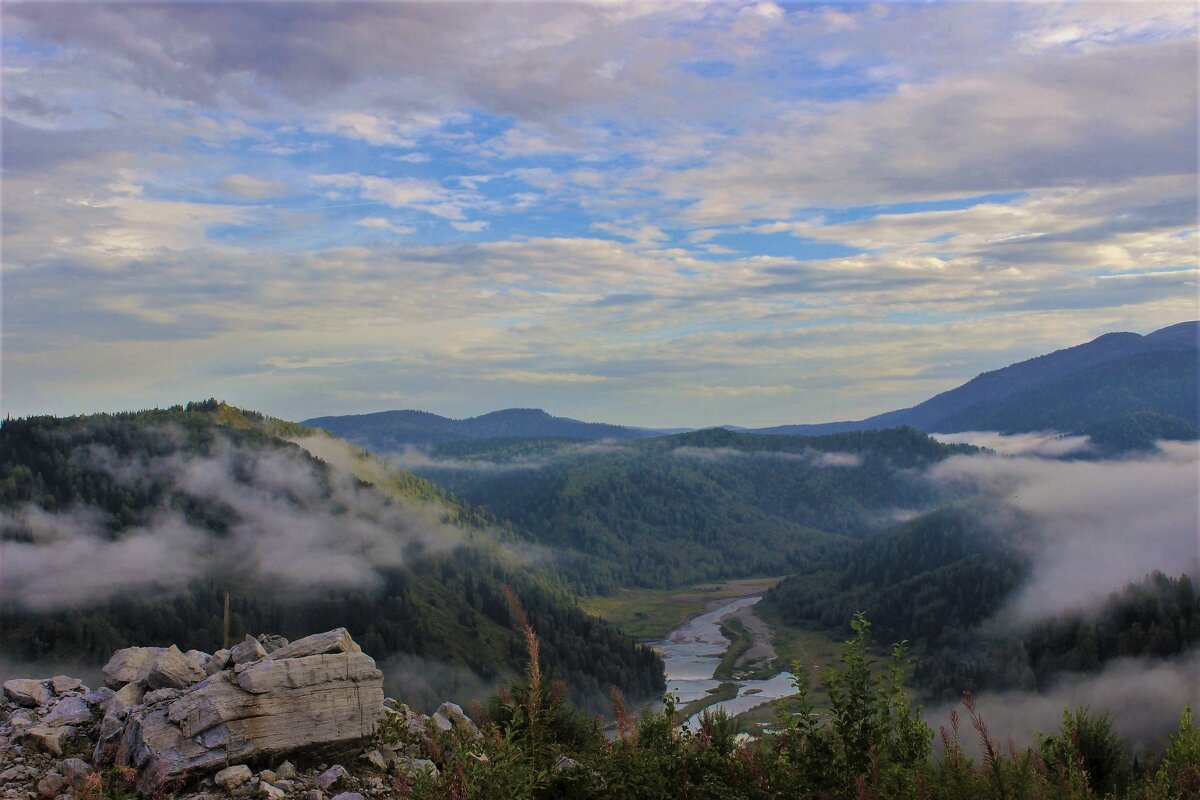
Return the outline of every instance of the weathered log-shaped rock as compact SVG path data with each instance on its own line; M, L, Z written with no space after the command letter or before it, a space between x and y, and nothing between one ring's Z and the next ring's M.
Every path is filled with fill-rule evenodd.
M97 754L98 764L105 754L138 770L137 788L147 795L201 773L245 762L258 761L318 746L349 746L373 735L383 706L382 674L342 629L292 643L294 657L276 658L286 647L276 650L270 657L215 674L178 693L154 693L146 698L162 700L129 708L117 746ZM100 736L112 736L107 715Z
M159 647L131 647L116 651L103 669L102 673L105 685L115 690L121 688L127 684L145 679L154 663L154 659L164 649Z

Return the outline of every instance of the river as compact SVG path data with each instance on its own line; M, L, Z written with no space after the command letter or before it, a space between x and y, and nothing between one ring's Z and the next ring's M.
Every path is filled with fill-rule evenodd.
M712 675L730 642L719 630L722 621L757 603L762 597L756 596L737 599L692 619L672 632L666 640L652 643L663 655L668 692L676 694L681 706L704 697L722 683ZM708 709L724 708L731 717L774 699L794 694L791 672L782 672L767 680L734 680L739 687L737 697L713 704ZM687 720L688 727L695 730L699 713Z

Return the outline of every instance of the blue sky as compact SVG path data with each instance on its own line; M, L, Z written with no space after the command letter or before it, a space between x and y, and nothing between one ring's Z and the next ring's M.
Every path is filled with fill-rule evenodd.
M773 424L855 418L911 404L989 369L1116 330L1148 331L1197 316L1197 12L1193 3L801 4L662 2L620 4L12 3L3 6L3 413L70 413L175 403L211 395L287 418L413 407L459 417L509 406L542 406L556 414L638 425Z

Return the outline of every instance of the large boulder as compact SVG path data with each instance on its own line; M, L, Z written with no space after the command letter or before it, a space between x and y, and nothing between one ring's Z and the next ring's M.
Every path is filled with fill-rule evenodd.
M120 689L130 683L145 680L156 658L164 649L157 647L131 647L116 651L102 670L103 679L106 686L115 690Z
M45 705L53 699L53 694L46 685L46 681L35 679L13 679L3 683L4 694L11 700L19 705L34 707Z
M223 670L170 697L128 709L118 740L111 728L102 731L116 747L96 748L100 765L110 760L138 769L137 788L145 794L157 793L197 775L232 765L268 759L315 747L347 747L372 736L383 707L382 675L371 658L363 653L343 629L298 640L255 662L244 663L236 670Z
M181 689L203 680L206 676L203 666L190 660L176 646L174 645L155 656L146 675L146 683L150 689Z

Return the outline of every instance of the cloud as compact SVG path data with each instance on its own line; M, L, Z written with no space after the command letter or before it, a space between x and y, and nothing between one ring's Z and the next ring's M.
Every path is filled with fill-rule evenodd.
M222 520L225 532L202 527L167 502L151 512L147 521L110 535L111 520L96 508L78 507L51 513L30 505L2 512L0 526L21 536L1 542L3 579L0 583L0 600L42 610L92 603L129 591L167 592L201 576L219 573L228 579L262 582L283 594L331 588L370 588L380 584L382 571L401 565L420 552L456 547L461 537L432 510L389 502L336 465L322 472L296 450L248 447L219 436L205 454L176 452L163 456L122 458L103 445L77 449L73 456L84 470L101 469L117 482L138 489L165 484L170 495L195 498L212 519Z
M284 182L265 179L246 174L233 174L225 177L217 182L217 188L223 192L243 199L258 200L268 199L285 193L288 189L288 185Z
M945 443L964 443L993 450L1002 455L1013 456L1043 456L1053 458L1085 452L1091 449L1090 437L1061 434L1053 431L1016 434L1001 434L996 432L978 431L969 431L949 434L938 433L930 434L933 438Z
M1124 585L1154 571L1200 575L1200 491L1196 479L1200 450L1195 443L1161 442L1155 455L1106 461L1062 461L1030 456L973 455L951 457L929 470L933 480L966 485L998 501L1015 518L996 519L997 535L1029 556L1033 573L1000 616L1020 625L1060 611L1087 608Z
M672 455L679 457L709 462L718 462L730 459L742 459L746 458L801 462L818 467L841 468L854 468L862 465L863 459L858 454L820 451L808 449L798 453L787 452L742 450L735 448L682 446L671 449Z
M1120 659L1110 662L1099 673L1087 675L1061 674L1052 685L1037 693L1015 692L983 692L975 698L976 707L994 739L1004 743L1010 736L1019 746L1036 746L1038 733L1049 734L1061 729L1063 709L1087 707L1094 714L1110 712L1115 729L1133 745L1136 755L1160 749L1169 734L1175 732L1185 704L1195 708L1200 704L1200 685L1195 678L1200 672L1200 650L1171 659ZM966 712L956 703L924 710L922 716L933 727L945 726L949 732L949 712L957 708L960 718L966 720ZM969 725L963 724L963 745L970 751L979 752L980 748Z

